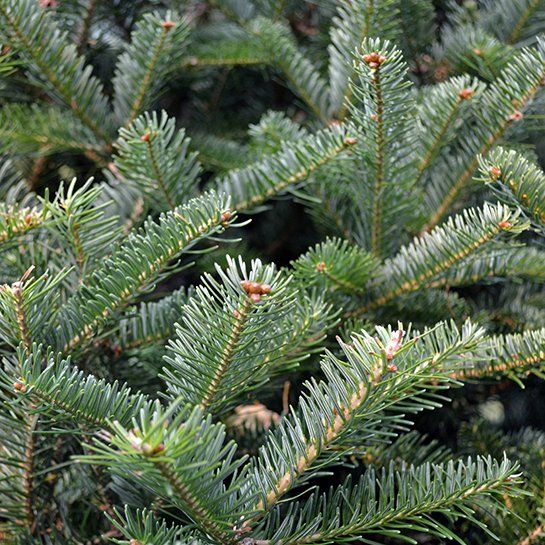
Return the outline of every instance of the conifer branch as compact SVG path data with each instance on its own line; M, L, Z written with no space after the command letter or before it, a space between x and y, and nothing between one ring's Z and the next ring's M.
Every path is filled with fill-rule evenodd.
M291 264L294 270L294 275L301 282L307 285L316 285L321 289L329 287L347 294L363 296L366 292L368 283L375 275L379 265L370 253L363 251L356 246L351 245L345 240L328 238L325 242L318 244Z
M316 170L321 166L335 159L356 144L356 139L349 135L351 131L350 127L340 126L324 130L300 140L293 144L286 143L282 146L281 150L248 167L231 171L215 184L218 190L229 194L236 204L235 208L240 212L249 211L261 205L269 199L286 193L296 188Z
M412 153L416 142L412 136L414 127L408 122L415 112L415 97L410 91L411 83L407 76L408 68L402 57L401 51L389 42L376 39L366 39L354 55L355 77L352 83L353 97L350 107L350 113L361 134L354 149L354 154L360 162L360 170L363 180L352 189L357 200L357 212L354 216L353 238L357 232L358 243L378 257L390 254L397 245L398 235L413 213L410 196L413 189L413 175L415 163ZM386 207L387 196L402 191L406 199L389 199Z
M216 266L219 282L208 275L204 276L194 295L181 310L182 320L177 327L176 335L169 344L163 374L170 398L199 406L211 414L220 415L232 408L251 392L255 391L273 376L294 367L312 352L317 341L335 317L321 297L305 294L297 287L292 286L291 279L271 266L265 266L258 260L253 261L249 270L241 259L235 260L228 257L226 271ZM205 321L216 323L216 329L202 328Z
M528 4L521 14L518 20L514 26L508 38L507 43L512 44L516 44L520 37L521 33L529 19L530 19L539 6L540 6L541 0L530 0Z
M36 425L38 421L38 414L28 415L28 423L25 431L26 435L26 440L24 452L23 473L24 505L24 510L26 519L26 523L28 530L31 535L34 533L35 526L34 503L33 499L34 493L33 475L34 471L35 441L34 436Z
M249 297L242 302L241 306L234 311L235 321L230 335L228 341L223 350L220 361L218 365L215 373L208 387L200 404L201 408L206 409L211 403L217 393L220 383L224 374L227 370L231 362L233 355L246 321L252 305Z
M541 169L517 152L498 148L487 157L480 158L480 179L491 187L503 201L510 205L521 207L527 216L531 218L539 229L545 229L545 175Z
M251 511L256 514L244 523L243 527L250 528L302 479L307 479L316 463L320 460L330 463L349 446L342 443L343 439L350 430L355 431L361 425L368 431L374 428L375 417L394 429L396 425L394 413L402 410L398 403L410 411L409 405L402 400L410 398L412 389L426 388L431 374L439 379L438 385L444 380L443 374L453 362L458 351L464 350L470 354L475 346L479 333L467 323L463 333L453 332L444 324L434 331L428 331L417 337L427 345L427 337L430 345L419 349L414 337L404 342L402 329L395 332L377 328L378 338L374 339L364 332L352 336L350 345L338 341L349 363L345 364L328 353L321 364L329 383L307 383L309 393L300 400L300 414L292 414L285 419L277 432L270 436L253 465L253 482L261 499ZM270 467L272 460L281 460L274 466L274 474L263 484L259 477L265 467ZM399 395L386 401L383 388L395 390ZM427 353L433 344L433 339L440 339L440 350L434 345L433 355ZM331 388L336 389L335 400L329 398L327 393ZM345 383L341 378L346 373L350 374L350 381ZM320 415L321 424L317 426L317 420L310 414ZM406 371L401 371L401 361L406 365ZM389 411L391 418L380 419ZM407 351L401 360L394 355L400 355ZM334 445L341 446L341 451L333 449Z
M189 28L186 20L179 18L176 14L168 11L163 19L159 13L148 13L140 20L131 36L131 41L126 45L125 50L119 57L113 82L114 86L115 96L113 103L115 114L120 124L127 129L140 114L152 104L155 97L164 87L183 57L189 32Z
M380 78L380 66L378 66L371 78L376 100L376 152L375 177L373 193L373 213L371 239L371 251L375 256L380 257L381 253L381 244L382 234L381 230L382 218L382 211L384 195L384 190L383 186L384 182L384 129L383 110L384 108Z
M161 461L156 461L155 464L161 474L172 487L178 497L177 499L181 501L187 506L188 514L192 519L198 521L202 529L209 535L220 543L225 544L234 541L219 525L214 523L214 515L201 505L199 499L195 497L177 474L172 469L168 463Z
M439 223L448 212L462 190L471 179L479 164L479 156L486 156L497 142L503 137L512 123L522 118L522 111L535 96L542 86L545 75L545 59L543 49L543 44L540 43L537 50L526 49L517 55L509 64L500 77L482 96L482 104L490 118L481 117L478 122L476 133L479 138L479 144L475 150L471 144L467 150L469 154L461 172L457 173L444 196L434 206L434 211L427 225L427 229L432 228ZM505 99L510 96L510 100Z
M483 91L484 85L467 76L460 76L443 83L423 89L422 96L418 108L418 119L419 125L417 132L419 141L418 152L421 157L418 163L415 182L415 187L419 184L427 170L433 165L434 161L445 146L455 138L457 125L465 122L467 114L478 101Z
M510 377L517 380L533 373L539 376L543 374L545 362L545 329L526 331L520 334L501 335L493 336L489 338L483 352L482 360L471 366L456 373L452 377L462 380L485 378L493 378Z
M159 186L165 197L165 199L170 209L174 208L175 204L167 189L165 182L163 179L161 171L159 169L158 163L151 143L150 142L150 137L149 133L146 133L148 137L145 141L146 145L153 171L155 173Z
M385 262L382 274L385 281L382 287L378 282L378 291L368 303L356 310L347 312L345 316L359 315L383 306L397 297L431 285L436 286L442 274L464 262L470 256L477 253L503 234L518 234L529 226L523 222L508 208L501 205L495 206L485 204L483 209L470 209L459 215L449 219L445 225L437 227L432 231L414 239L410 245L403 247L399 253Z
M61 311L59 322L60 326L53 334L63 353L73 349L90 339L116 312L149 287L157 278L161 277L169 263L204 238L224 231L235 220L235 215L229 211L228 200L213 193L208 193L161 216L158 223L148 221L140 231L130 235L125 243L109 258L107 267L95 272L76 294L72 296Z
M175 121L163 111L159 114L152 112L138 117L127 129L120 129L120 136L115 145L117 153L114 157L114 165L125 182L139 191L153 204L154 209L160 212L170 210L184 202L195 193L195 188L201 168L197 160L197 153L189 151L190 141L184 130L176 130Z
M364 39L379 36L383 39L394 40L399 37L399 0L389 0L378 2L374 0L359 0L355 2L340 1L330 32L331 43L328 49L329 57L330 97L330 113L340 120L344 120L348 114L349 106L353 96L351 81L356 73L356 69L352 61L353 51L360 46Z
M475 520L471 504L483 507L500 501L501 495L516 496L520 475L516 473L518 466L505 460L500 464L486 458L477 458L475 462L471 458L466 461L444 464L425 464L416 467L403 465L397 472L392 464L381 473L369 469L355 486L349 481L337 490L332 488L324 495L314 494L304 509L296 505L283 517L283 521L295 520L291 524L281 523L278 511L267 531L274 539L257 541L263 545L299 545L363 539L368 535L399 536L398 526L413 523L420 529L439 537L450 539L455 538L454 532L431 515L435 513L443 515L449 520L460 518Z
M134 471L138 472L143 476L154 493L183 511L201 532L220 543L234 543L236 539L232 524L233 513L240 509L240 500L236 497L245 474L237 472L244 461L233 459L235 444L225 442L225 428L220 424L213 424L211 418L203 418L200 409L179 408L177 403L164 410L157 405L152 411L144 410L133 421L130 431L118 423L113 422L111 436L105 440L97 440L92 447L94 454L84 457L83 461L107 466L114 472L130 463Z
M51 17L44 17L39 7L31 0L1 0L0 5L0 15L6 26L6 31L12 36L14 43L30 61L30 69L41 79L45 79L52 93L62 99L65 105L71 108L82 123L86 126L109 148L112 143L109 133L98 123L107 118L108 110L106 98L102 94L102 85L90 73L90 69L84 69L83 61L77 54L75 46L62 43L67 38L57 28ZM83 85L82 81L87 81L87 86Z
M292 37L283 24L263 18L258 18L253 25L243 24L253 34L259 36L263 43L271 52L274 64L284 75L289 84L302 99L316 117L325 125L329 122L328 111L328 91L326 83L317 69L309 59L302 55Z
M21 340L26 351L28 351L31 345L30 337L25 310L25 303L23 295L23 286L26 279L33 270L29 269L22 279L11 286L11 292L13 296L15 304L15 313L17 322L19 329Z
M170 27L163 23L159 39L152 49L148 65L141 81L140 87L131 106L125 126L127 126L132 123L140 111L142 106L143 100L149 89L154 70L160 56L164 47L167 36L170 31Z
M175 332L175 324L179 322L183 315L183 307L193 294L193 290L182 288L173 292L157 301L143 303L135 309L127 309L126 316L120 321L118 337L114 346L120 347L125 351L166 342Z

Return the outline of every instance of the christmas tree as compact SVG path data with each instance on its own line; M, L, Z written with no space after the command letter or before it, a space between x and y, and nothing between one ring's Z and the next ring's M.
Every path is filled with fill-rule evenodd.
M199 1L0 0L0 212L1 271L0 302L0 542L20 544L255 545L446 543L538 544L545 534L545 433L524 423L515 430L502 425L502 392L540 386L545 358L545 252L545 180L540 122L545 70L545 2L533 0L442 2L427 0L217 0Z

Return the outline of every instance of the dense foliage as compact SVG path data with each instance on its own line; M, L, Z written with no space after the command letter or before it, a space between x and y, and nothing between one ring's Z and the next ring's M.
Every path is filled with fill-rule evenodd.
M506 396L526 386L539 392L545 359L545 176L540 138L545 76L545 2L541 0L316 0L126 0L0 0L0 271L0 542L19 544L268 545L413 543L538 544L545 536L545 431L526 426L508 430Z

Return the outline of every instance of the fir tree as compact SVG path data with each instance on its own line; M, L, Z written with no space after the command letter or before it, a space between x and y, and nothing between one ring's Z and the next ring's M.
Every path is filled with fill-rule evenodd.
M462 424L455 450L411 429L420 412L436 410L468 392L465 383L508 381L524 385L529 375L542 376L545 354L542 238L545 234L545 176L540 166L543 151L534 137L545 82L545 2L528 0L445 3L438 12L429 0L323 0L318 3L235 0L135 2L0 0L0 91L1 265L0 308L0 541L8 543L169 545L173 544L293 545L339 543L445 542L534 544L545 535L543 433L530 428L507 435L477 419ZM281 240L286 224L297 227L312 220L315 240L300 256L274 265L254 237Z

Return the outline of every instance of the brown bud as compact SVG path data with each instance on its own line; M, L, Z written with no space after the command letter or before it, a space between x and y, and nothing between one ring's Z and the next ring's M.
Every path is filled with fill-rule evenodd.
M395 364L391 363L390 362L387 367L388 372L393 373L397 372L398 371L398 367Z
M494 166L492 166L489 171L490 175L493 180L497 180L501 176L502 172L501 171L498 167Z
M232 216L232 215L231 211L227 210L221 214L221 220L222 222L226 222L230 220Z
M475 92L473 89L469 88L464 88L466 89L462 89L459 93L459 97L463 100L468 100L472 98Z
M502 229L507 229L511 227L512 226L511 222L507 221L502 221L497 225Z
M145 142L149 142L151 135L150 131L148 131L140 137L141 141Z
M168 20L166 21L161 22L161 26L167 31L168 31L177 25L176 24L176 23L172 21Z
M271 293L271 286L267 284L262 284L261 287L261 294L264 295Z
M370 117L371 120L376 121L378 120L378 118L377 114L371 114Z
M527 200L528 198L527 194L523 193L521 196L522 201L523 200Z
M480 57L481 56L483 55L482 49L481 51L479 48L474 48L473 51L474 54Z
M241 282L241 285L245 292L249 294L250 292L250 287L252 283L250 281L246 280L245 280Z
M369 54L363 55L363 59L366 64L372 69L376 69L382 64L386 61L386 56L381 55L377 52L373 52Z
M252 282L250 285L250 293L255 294L261 294L262 292L262 288L260 283L256 282Z
M521 120L523 118L523 114L518 109L511 114L509 115L507 119L514 122Z
M357 139L353 137L346 137L344 140L344 144L347 145L351 146L356 144L357 143Z
M131 539L129 543L131 545L141 545L139 541L135 539Z
M316 270L321 273L322 272L326 269L326 263L322 261L316 265Z
M257 293L252 293L251 295L250 293L250 298L253 303L259 303L261 300L261 295Z
M19 381L17 381L13 384L13 388L17 391L22 393L26 393L27 389L26 385L23 383Z

